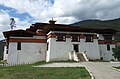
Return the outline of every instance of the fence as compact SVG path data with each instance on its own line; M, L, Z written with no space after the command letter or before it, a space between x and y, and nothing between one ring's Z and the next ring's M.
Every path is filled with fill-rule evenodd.
M8 63L4 64L5 63L1 64L0 63L0 67L3 67L14 66L27 65L32 63L33 62L29 62L25 63L14 63L6 64Z

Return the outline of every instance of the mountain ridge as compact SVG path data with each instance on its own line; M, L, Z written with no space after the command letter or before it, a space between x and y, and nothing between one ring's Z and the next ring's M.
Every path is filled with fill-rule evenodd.
M108 28L113 29L119 31L120 31L120 18L117 19L107 20L102 21L104 20L92 19L90 19L77 22L76 22L72 24L69 25L73 26L78 26L86 28L104 28L104 29Z
M69 25L74 26L79 26L85 28L89 28L102 29L110 29L117 30L118 31L115 36L115 40L120 42L120 18L116 19L108 20L103 20L105 21L95 19L87 20L80 21Z

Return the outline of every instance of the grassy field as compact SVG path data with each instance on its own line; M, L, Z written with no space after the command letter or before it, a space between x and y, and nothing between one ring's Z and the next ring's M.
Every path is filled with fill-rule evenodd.
M120 69L120 65L119 67L115 67L113 68Z
M80 67L70 68L72 67L64 68L39 68L31 67L34 65L21 65L23 66L18 66L4 67L0 67L0 79L91 79L91 77L88 72L84 67Z

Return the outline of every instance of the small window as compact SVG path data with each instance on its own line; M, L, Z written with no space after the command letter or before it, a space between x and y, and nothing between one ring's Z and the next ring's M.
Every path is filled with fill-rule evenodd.
M86 36L86 41L84 42L93 42L93 37L91 36Z
M65 41L66 39L67 38L63 35L57 35L56 37L56 41Z
M6 49L6 54L8 54L8 45Z
M8 50L7 48L6 54L8 54Z
M18 42L17 45L17 50L21 50L21 42Z
M80 42L80 40L79 36L72 36L72 42Z
M107 44L107 51L110 51L110 44Z
M73 47L75 52L79 52L79 45L77 44L73 44Z

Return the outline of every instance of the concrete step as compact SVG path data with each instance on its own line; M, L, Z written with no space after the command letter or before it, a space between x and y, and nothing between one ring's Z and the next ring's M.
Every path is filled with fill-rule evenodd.
M89 59L86 59L82 53L77 53L77 58L78 56L79 61L87 61Z

